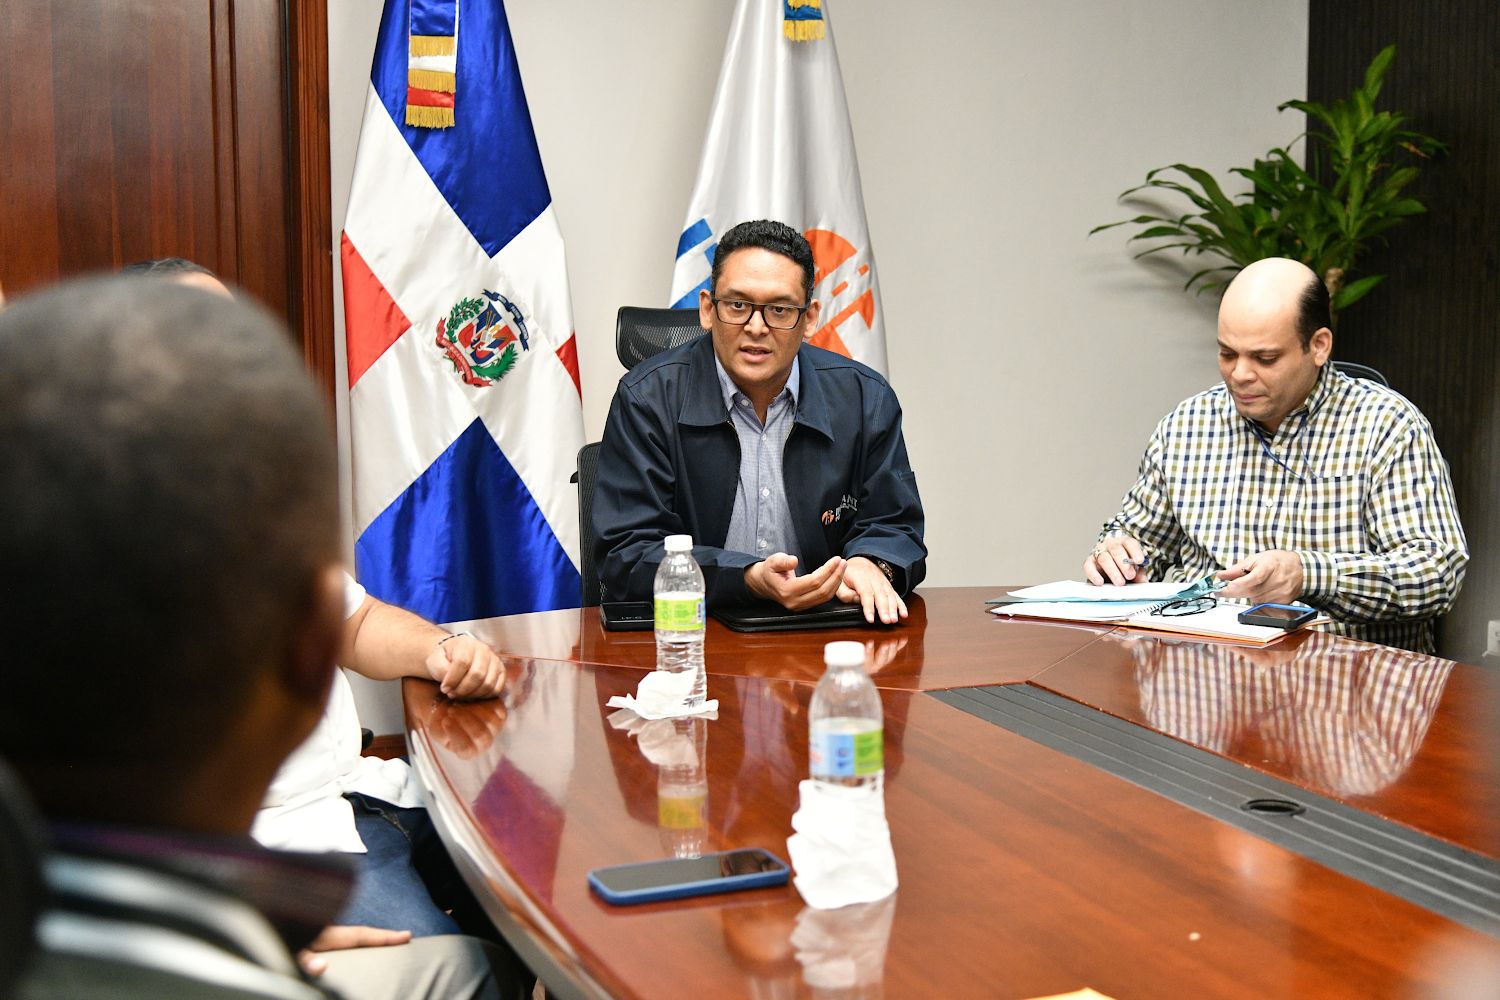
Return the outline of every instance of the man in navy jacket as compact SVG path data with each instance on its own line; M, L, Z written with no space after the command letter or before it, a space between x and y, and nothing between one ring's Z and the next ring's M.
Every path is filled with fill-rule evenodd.
M812 298L812 251L802 235L781 223L758 221L732 227L717 244L710 290L700 291L700 323L711 334L647 360L621 379L604 432L594 498L596 560L608 600L648 600L667 534L691 533L711 606L765 598L794 611L836 600L862 604L867 620L896 621L908 614L903 598L926 574L922 507L902 436L900 406L888 383L869 367L803 342L816 325L820 304Z

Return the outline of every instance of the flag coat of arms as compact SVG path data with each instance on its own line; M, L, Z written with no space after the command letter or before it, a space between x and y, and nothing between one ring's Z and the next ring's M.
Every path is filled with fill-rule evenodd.
M820 327L809 336L812 343L852 357L884 373L887 366L881 303L844 90L825 0L738 0L719 78L697 179L679 243L669 302L676 307L696 306L699 290L709 288L710 268L719 235L738 222L764 217L781 221L801 230L811 243L815 261L814 296L821 302Z
M579 605L577 494L569 481L583 436L579 379L563 244L546 181L501 0L387 0L378 37L341 248L349 381L357 576L373 595L442 623Z

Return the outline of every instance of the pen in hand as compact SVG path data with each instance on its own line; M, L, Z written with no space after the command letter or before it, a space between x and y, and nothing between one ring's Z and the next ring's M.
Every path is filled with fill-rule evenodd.
M1145 582L1150 576L1145 570L1151 561L1141 544L1128 536L1112 536L1099 541L1084 562L1084 577L1094 585L1107 585L1123 586L1135 582Z

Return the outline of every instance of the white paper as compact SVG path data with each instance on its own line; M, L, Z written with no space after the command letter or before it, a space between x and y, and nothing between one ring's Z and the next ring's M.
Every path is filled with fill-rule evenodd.
M1138 602L1157 602L1173 599L1193 585L1179 581L1173 582L1141 583L1122 586L1106 585L1098 586L1082 581L1065 580L1026 588L1010 592L1008 596L1039 601L1077 601L1094 602L1115 601Z
M1032 602L1002 605L992 608L991 612L999 616L1019 616L1072 621L1095 621L1103 623L1122 622L1137 613L1146 612L1159 605L1161 601L1141 602L1119 602L1095 604L1083 602Z

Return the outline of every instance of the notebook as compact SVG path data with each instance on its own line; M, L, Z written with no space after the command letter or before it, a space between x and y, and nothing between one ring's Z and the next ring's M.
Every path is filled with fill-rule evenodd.
M1192 584L1177 582L1140 583L1119 586L1090 584L1086 582L1067 580L1033 586L1009 592L1006 596L985 602L989 604L1007 604L1021 602L1111 604L1155 604L1172 600L1184 600L1212 594L1228 585L1215 574L1208 574Z
M1119 602L1092 604L1080 602L1026 602L1002 605L991 609L996 616L1037 618L1051 620L1106 625L1256 646L1269 645L1296 631L1326 623L1331 619L1321 615L1298 629L1288 630L1273 627L1241 624L1236 617L1250 606L1238 603L1219 603L1208 610L1188 615L1172 616L1158 615L1151 613L1171 601L1153 603Z

